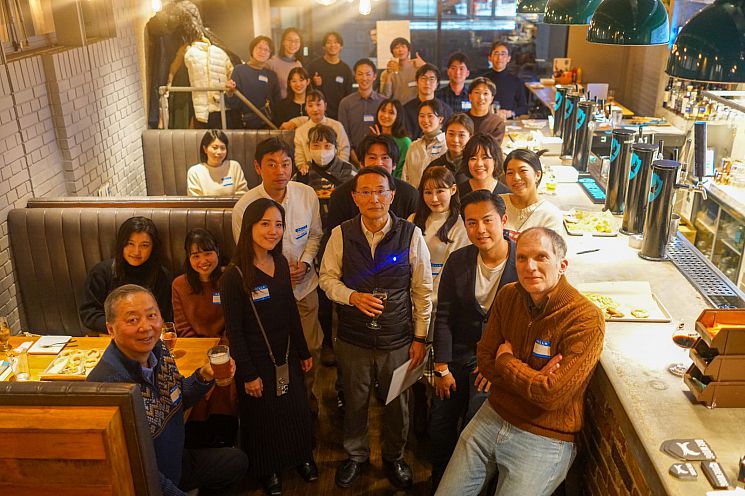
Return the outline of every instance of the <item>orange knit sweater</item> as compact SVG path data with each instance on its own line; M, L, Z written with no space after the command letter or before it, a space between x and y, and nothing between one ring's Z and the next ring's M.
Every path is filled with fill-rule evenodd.
M517 282L506 286L497 294L489 320L477 348L478 369L492 384L489 402L499 415L514 426L532 433L571 442L582 426L584 393L602 350L605 324L602 312L591 302L583 296L562 276L556 287L549 293L548 300L542 311L536 311L528 294ZM538 358L533 354L537 339L550 342L549 356L563 355L559 369L550 376L539 372L550 358ZM513 354L506 353L495 359L499 345L508 340L513 348Z

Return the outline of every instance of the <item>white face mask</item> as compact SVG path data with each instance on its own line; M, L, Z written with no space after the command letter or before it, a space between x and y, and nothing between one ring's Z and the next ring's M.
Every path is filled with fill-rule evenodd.
M329 149L331 150L323 149L318 150L314 149L310 150L311 156L312 161L317 164L322 166L326 166L333 160L336 153L335 148Z

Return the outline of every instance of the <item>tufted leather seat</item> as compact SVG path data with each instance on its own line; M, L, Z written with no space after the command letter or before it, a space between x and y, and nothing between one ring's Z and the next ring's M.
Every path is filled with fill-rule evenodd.
M166 195L187 195L186 177L189 167L200 162L199 146L206 130L186 129L175 129L173 130L147 130L143 132L142 140L147 194L151 196ZM259 130L224 130L229 140L228 159L239 161L250 189L260 182L253 165L254 156L257 144L271 136L280 136L292 146L295 131Z
M9 233L17 287L22 308L22 328L41 334L64 334L79 336L86 333L78 317L78 307L81 301L87 272L98 262L114 256L114 247L117 230L123 221L134 216L150 217L157 226L162 243L163 262L174 277L183 272L184 255L183 246L186 233L194 227L206 228L214 234L222 248L222 254L227 262L234 251L231 227L231 208L179 208L159 206L156 200L149 205L106 208L94 207L40 208L13 209L8 216Z

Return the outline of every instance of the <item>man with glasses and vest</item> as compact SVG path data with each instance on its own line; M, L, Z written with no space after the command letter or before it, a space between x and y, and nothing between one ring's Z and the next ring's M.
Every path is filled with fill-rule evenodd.
M396 192L396 184L388 170L371 165L362 169L354 179L353 198L361 214L336 227L332 232L322 261L320 285L330 299L339 304L339 324L336 348L337 359L344 376L344 390L346 401L343 442L348 458L336 471L336 484L341 487L351 487L369 460L368 423L368 402L375 377L379 380L383 395L387 397L393 371L411 358L410 370L421 364L425 357L425 344L431 313L432 278L429 253L420 229L409 222L390 213L390 207ZM408 393L404 392L384 407L382 454L387 477L394 486L401 489L411 487L413 480L411 470L403 456L409 426Z

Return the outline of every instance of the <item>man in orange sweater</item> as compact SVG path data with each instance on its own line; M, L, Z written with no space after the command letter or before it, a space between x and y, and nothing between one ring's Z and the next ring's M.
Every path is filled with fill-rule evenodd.
M517 239L516 262L518 282L504 286L495 299L489 320L477 348L478 387L491 388L491 396L463 431L436 494L465 496L477 494L498 469L499 473L496 496L519 495L551 495L565 477L575 454L574 437L582 426L584 393L602 350L604 333L604 319L600 310L569 284L564 275L567 266L565 240L553 230L538 227L525 230Z

